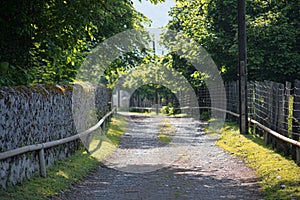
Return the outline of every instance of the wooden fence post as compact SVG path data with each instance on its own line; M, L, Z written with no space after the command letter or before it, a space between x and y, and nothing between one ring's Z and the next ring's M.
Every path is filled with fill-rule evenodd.
M253 119L254 119L263 124L263 122L257 117L262 115L262 104L260 100L264 99L262 97L261 91L262 83L257 81L255 81L254 84L255 91L254 108L254 114ZM257 126L256 129L256 134L257 132L260 136L264 136L265 138L264 133L265 135L264 131ZM266 141L265 142L266 144Z
M263 132L264 141L266 145L267 144L268 146L269 142L269 136L268 132L261 131Z
M292 139L299 141L300 127L300 81L296 80L294 86L294 92L293 111L293 124L292 135ZM296 161L299 165L300 163L300 158L299 151L300 151L297 147L293 145L292 148L292 159Z
M106 129L105 122L105 120L102 125L102 134L105 134Z
M289 124L289 118L288 118L290 113L289 106L291 91L291 84L290 82L286 82L285 87L284 108L284 127L283 127L285 131L285 132L284 136L288 136L289 134L289 127L288 122Z
M300 167L300 148L298 147L296 147L296 162Z
M268 89L267 94L266 93L267 98L265 104L266 102L266 114L267 120L265 122L265 126L266 126L274 130L273 127L273 92L274 83L270 81L266 81L263 83L265 83ZM270 134L266 133L268 134L267 139L267 144L271 143L272 144L272 148L275 149L276 147L276 138L275 138Z
M272 100L273 96L272 94L273 90L273 82L267 81L266 80L266 85L268 85L269 89L268 87L268 92L267 103L266 101L267 105L267 127L271 128L272 129L273 129L272 125L273 119L273 114L272 110L273 106L273 98Z
M42 177L46 177L46 170L45 159L44 152L44 148L43 148L39 150L39 160L40 170L40 174Z
M284 116L285 110L284 106L285 92L284 88L285 88L283 84L277 84L276 89L276 93L275 97L276 99L275 122L275 131L287 137L286 132L284 129ZM290 151L290 145L287 143L279 139L277 139L277 150L284 153L285 156L289 155Z

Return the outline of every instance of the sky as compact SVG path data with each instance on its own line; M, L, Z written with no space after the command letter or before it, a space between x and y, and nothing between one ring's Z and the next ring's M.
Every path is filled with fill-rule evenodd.
M140 2L137 0L133 0L133 6L139 11L152 20L151 28L157 28L165 26L168 22L169 19L168 12L172 6L176 5L175 4L174 0L167 0L163 3L160 3L156 5L152 4L148 1L146 0L142 0L142 2Z
M167 0L163 3L159 3L156 5L152 4L148 1L146 0L142 0L142 3L137 0L133 0L133 5L136 9L137 10L142 13L146 16L152 21L151 28L155 28L150 30L149 31L155 36L156 46L156 53L159 54L163 54L167 52L166 49L159 44L160 37L160 33L161 33L157 28L163 27L167 24L170 19L168 15L168 11L169 11L171 7L175 6L175 4L174 0Z

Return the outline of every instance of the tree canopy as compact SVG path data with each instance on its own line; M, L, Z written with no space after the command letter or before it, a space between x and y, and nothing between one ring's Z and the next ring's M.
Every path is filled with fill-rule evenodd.
M92 50L98 44L110 37L125 30L147 26L150 21L142 14L135 10L130 0L116 0L112 1L104 0L55 0L51 1L37 0L26 0L22 1L16 0L2 0L0 4L0 85L9 85L50 82L69 82L73 80L86 54ZM162 2L164 0L151 0L152 3Z
M256 80L271 80L283 82L289 80L300 78L300 68L299 64L300 58L299 50L300 42L299 34L300 30L299 21L299 2L296 0L281 0L277 1L265 0L254 0L250 1L246 1L247 15L246 19L247 23L248 51L248 67L249 79ZM237 4L236 0L197 0L191 1L185 0L181 0L170 12L172 19L169 23L169 28L174 30L183 32L203 46L211 55L222 73L225 80L229 80L236 79L237 53Z
M72 82L87 54L95 47L110 37L127 30L148 26L150 22L145 16L135 10L130 0L54 0L50 1L38 0L2 0L0 6L0 85L12 85L51 82ZM296 0L252 0L247 2L248 70L249 80L272 80L281 82L300 78L300 56L299 52L300 42L299 34L300 30L299 19L300 3ZM237 53L237 0L177 0L176 5L170 12L171 20L168 25L170 29L183 33L203 46L212 56L225 80L236 79ZM115 60L105 73L108 83L113 83L119 74L126 73L126 68L131 68L142 63L144 58L149 59L149 54L146 50L127 54ZM205 74L194 69L192 65L170 50L169 54L162 59L185 76L196 88L203 83ZM150 2L156 4L165 0L150 0Z

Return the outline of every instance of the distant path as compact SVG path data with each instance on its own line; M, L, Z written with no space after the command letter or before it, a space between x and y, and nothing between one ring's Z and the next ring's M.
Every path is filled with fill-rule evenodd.
M151 117L144 115L130 115L127 133L122 136L122 140L117 151L83 181L73 186L69 191L52 199L105 200L140 200L149 199L154 200L193 199L197 200L206 199L263 199L255 177L252 171L240 160L230 155L219 148L215 144L216 138L204 134L202 130L203 125L199 122L189 119L184 119L161 117ZM164 133L172 138L171 143L168 144L160 142L157 136L165 126L169 130L174 130L169 133Z

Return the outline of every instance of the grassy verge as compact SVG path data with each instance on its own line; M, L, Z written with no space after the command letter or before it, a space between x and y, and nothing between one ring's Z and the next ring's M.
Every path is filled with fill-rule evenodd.
M263 142L262 138L254 135L243 135L239 134L238 127L234 124L227 124L223 131L220 139L217 143L217 145L231 153L244 159L247 165L255 170L257 177L259 177L261 181L260 183L264 191L265 195L265 199L300 199L300 167L295 164L292 160L288 159L281 155L275 152L271 148L266 146Z
M175 128L170 122L168 119L165 119L162 124L159 124L159 130L158 139L161 143L165 144L169 144L170 143L172 139L171 140L171 136L175 134Z
M102 141L100 147L99 144L100 134L94 134L94 137L91 143L90 149L94 149L92 155L87 153L83 150L79 151L74 155L65 160L56 162L55 165L47 169L47 177L43 178L36 176L25 182L21 185L16 186L7 188L8 189L4 191L0 191L0 199L3 200L19 199L26 200L24 199L33 200L40 200L45 199L67 189L74 183L79 180L83 179L86 175L98 166L100 161L107 155L113 151L110 151L119 144L121 134L123 134L126 127L126 119L120 115L116 115L111 122L104 141ZM97 155L96 157L93 155Z

